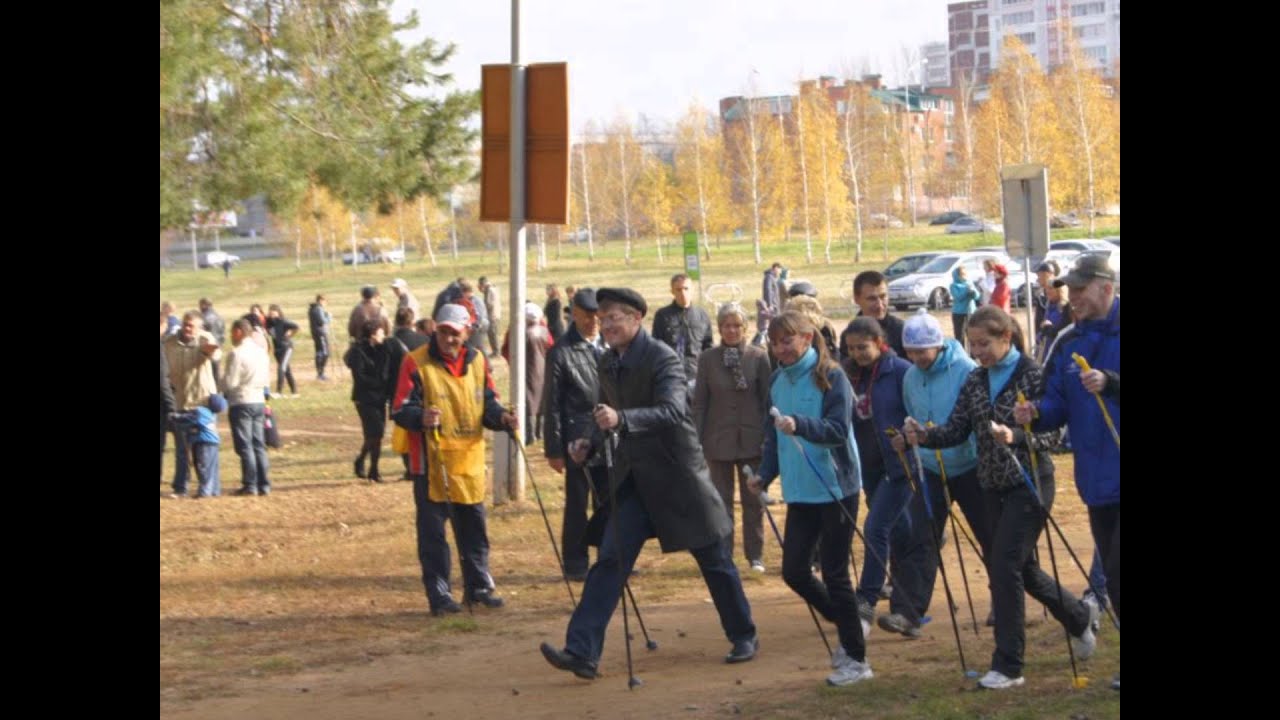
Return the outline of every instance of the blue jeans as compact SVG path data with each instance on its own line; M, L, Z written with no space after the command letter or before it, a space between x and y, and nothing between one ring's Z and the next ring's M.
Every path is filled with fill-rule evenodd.
M219 472L219 444L198 442L191 445L194 458L195 468L199 484L198 497L221 496L221 488Z
M871 482L864 481L868 495L868 511L864 527L866 549L857 594L864 603L874 608L879 600L879 594L887 573L886 564L889 560L891 542L896 548L905 549L911 544L912 526L907 507L912 495L911 488L905 478L893 479L882 476Z
M623 591L623 582L629 575L644 544L654 533L648 513L638 495L632 492L618 502L617 515L607 519L597 561L589 570L578 606L573 613L566 634L566 650L575 656L597 662L602 654L606 629ZM711 545L690 551L697 562L718 613L726 637L732 642L749 639L757 634L749 605L725 538Z
M233 405L228 409L234 449L240 459L243 488L263 495L270 494L269 468L264 435L265 407L264 403Z
M893 585L893 596L890 601L891 612L900 614L919 625L930 606L937 578L940 552L936 540L945 533L949 509L946 503L947 493L943 492L941 477L925 468L925 482L928 489L931 506L926 508L921 494L913 495L909 512L912 517L912 549L906 552L893 551L895 575L902 583ZM949 496L962 510L984 557L990 552L990 531L986 517L985 503L974 469L948 479ZM952 581L951 586L954 593L963 589ZM958 546L963 542L958 536L955 540Z

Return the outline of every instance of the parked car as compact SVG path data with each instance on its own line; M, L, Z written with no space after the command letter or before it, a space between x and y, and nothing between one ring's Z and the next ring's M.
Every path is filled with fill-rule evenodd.
M963 251L941 254L912 273L888 282L890 304L900 312L924 305L932 309L940 309L951 306L949 290L953 270L959 266L965 267L968 278L975 282L984 277L983 262L989 260L1004 264L1010 271L1008 282L1011 287L1020 287L1025 281L1025 274L1011 262L1005 254L998 252L983 252Z
M210 251L200 256L198 260L199 266L203 268L220 268L225 262L229 261L233 265L237 265L241 260L240 256L227 253L223 251Z
M963 218L970 217L968 214L960 211L947 211L932 218L929 223L931 225L949 225Z
M976 233L981 232L1003 233L1003 228L1000 224L985 222L973 217L964 217L954 222L947 227L946 234Z
M1102 239L1113 244L1118 247L1120 246L1120 236L1109 236Z
M899 219L883 213L870 213L868 222L869 226L879 228L886 228L899 229L904 227L904 223Z
M891 280L916 271L925 264L943 253L940 251L934 252L913 253L902 257L890 264L883 272L887 280Z
M386 263L391 263L398 264L404 261L404 251L398 249L378 250L371 248L365 248L360 251L359 258L359 264ZM354 256L352 252L347 252L342 255L342 261L344 265L350 265L354 264Z
M1080 239L1062 240L1049 242L1049 250L1073 250L1077 252L1085 252L1095 250L1108 250L1116 247L1109 242L1101 239L1091 239L1086 238Z
M1049 223L1051 228L1059 228L1079 227L1082 223L1076 216L1075 212L1064 214L1055 214L1050 217Z

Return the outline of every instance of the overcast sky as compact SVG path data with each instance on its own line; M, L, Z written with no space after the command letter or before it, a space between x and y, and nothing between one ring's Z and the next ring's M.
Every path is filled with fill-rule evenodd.
M906 70L903 48L917 55L922 43L946 40L946 0L525 0L521 2L522 30L521 59L524 63L565 61L569 64L570 122L575 135L588 119L606 123L621 114L634 119L640 112L656 120L674 122L695 99L713 110L721 97L745 94L768 95L794 93L796 80L820 75L855 76L865 70L882 73L889 84L900 84ZM481 64L509 63L511 59L511 0L394 0L393 13L397 20L416 8L421 26L406 41L426 36L458 45L449 67L459 88L479 88ZM920 68L915 66L909 79L918 83Z

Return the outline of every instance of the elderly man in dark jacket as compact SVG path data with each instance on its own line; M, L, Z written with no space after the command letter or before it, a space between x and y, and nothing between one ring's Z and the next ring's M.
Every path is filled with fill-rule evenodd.
M610 347L601 358L598 368L600 402L592 415L598 430L592 438L576 439L569 447L572 460L581 463L608 443L612 450L611 489L616 498L616 513L599 511L591 520L588 536L600 538L599 558L588 574L580 602L570 619L563 651L543 642L541 651L551 665L587 679L596 677L607 625L638 555L648 537L658 537L663 553L689 549L699 566L732 648L725 662L736 663L753 659L758 647L756 627L727 543L732 527L718 492L713 488L688 409L685 375L680 360L669 347L652 339L640 325L647 306L641 295L631 290L602 288L597 293L603 333Z
M562 552L565 573L572 580L581 581L586 579L589 557L585 534L590 493L594 489L599 503L600 490L606 488L607 476L602 457L592 458L585 466L567 459L569 444L574 440L592 435L596 427L593 417L598 391L597 368L599 359L606 349L599 332L598 309L595 290L588 288L576 292L572 299L573 324L547 355L543 393L543 423L545 455L551 468L565 474L565 503L562 530Z

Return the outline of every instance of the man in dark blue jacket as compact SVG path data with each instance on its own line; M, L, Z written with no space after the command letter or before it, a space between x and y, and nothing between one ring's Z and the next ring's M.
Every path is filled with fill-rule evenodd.
M1120 299L1114 294L1116 276L1103 257L1086 254L1067 275L1055 281L1055 286L1067 285L1075 323L1060 335L1045 368L1045 394L1037 404L1022 403L1015 409L1015 420L1025 424L1039 411L1033 427L1038 432L1068 426L1072 443L1077 490L1088 508L1092 535L1103 561L1107 584L1106 590L1117 618L1120 614ZM1086 372L1074 359L1076 354L1085 360L1089 368ZM1119 690L1119 676L1112 682L1112 688ZM1100 398L1107 413L1101 409L1095 396Z

